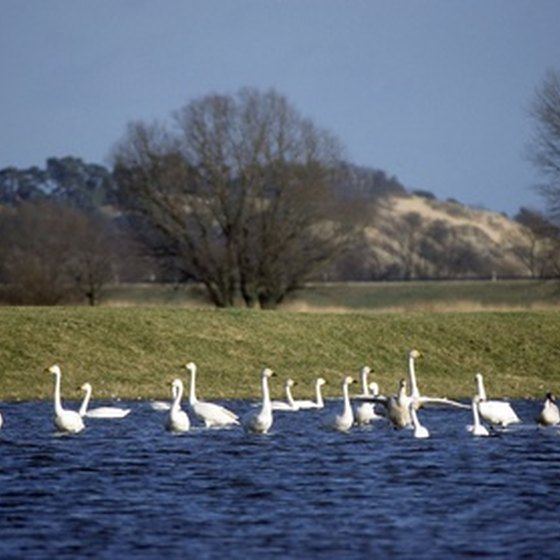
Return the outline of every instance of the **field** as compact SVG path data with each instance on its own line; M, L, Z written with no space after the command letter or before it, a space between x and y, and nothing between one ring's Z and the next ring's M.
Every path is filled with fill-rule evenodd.
M107 301L100 307L5 307L1 309L0 332L0 399L7 400L52 398L52 379L43 369L58 362L63 372L62 390L65 399L80 398L79 385L88 380L94 385L94 398L120 397L130 399L163 398L169 395L169 382L178 375L186 380L185 362L192 360L199 364L198 395L206 399L256 397L260 394L259 372L266 365L278 373L272 384L273 398L283 398L283 381L291 376L299 383L294 389L296 398L312 397L313 380L320 375L327 379L326 396L338 396L343 375L357 373L364 364L373 368L372 380L377 380L383 393L395 393L400 378L406 375L406 353L415 346L424 354L416 366L423 393L465 399L474 393L474 373L483 371L489 395L497 397L542 397L547 390L560 391L560 314L552 284L525 285L525 292L506 287L489 294L495 283L467 283L460 289L478 293L480 301L468 308L466 295L450 299L448 286L440 286L440 299L410 297L402 285L386 285L395 292L366 292L365 286L333 287L341 293L336 298L327 286L311 288L307 300L291 301L281 311L216 310L199 302L194 306L183 292L183 302L165 300L151 292L147 298ZM534 296L544 287L551 290L552 296ZM421 286L408 285L410 289L422 290ZM311 308L314 312L292 311Z

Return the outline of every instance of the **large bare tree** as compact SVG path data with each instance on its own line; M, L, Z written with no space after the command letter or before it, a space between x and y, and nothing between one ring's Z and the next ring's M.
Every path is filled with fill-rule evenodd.
M545 198L550 214L557 223L560 219L560 75L559 71L549 70L546 75L540 87L537 91L532 105L531 112L535 125L535 131L530 146L530 157L536 166L542 173L544 177L544 183L540 188L541 192Z
M193 101L174 113L172 125L133 123L114 151L114 170L122 203L150 243L153 251L179 260L186 275L204 284L213 303L221 307L234 306L240 299L248 306L274 307L291 291L298 287L340 248L355 224L349 227L330 183L330 174L340 158L341 148L333 136L303 117L278 93L243 89L235 95L209 95Z

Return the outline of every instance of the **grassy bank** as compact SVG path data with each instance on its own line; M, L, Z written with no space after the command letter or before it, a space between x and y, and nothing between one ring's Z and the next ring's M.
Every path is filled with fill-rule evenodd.
M545 390L560 391L560 345L560 311L441 313L372 313L322 314L174 308L167 306L141 307L107 307L1 308L0 313L0 399L51 398L53 378L42 370L53 363L59 363L63 372L63 393L66 398L79 398L77 387L87 380L94 385L94 397L151 398L167 397L170 379L180 374L186 380L186 373L180 366L191 359L199 365L199 393L202 398L243 398L260 394L259 373L263 366L271 366L278 374L272 385L273 397L283 398L283 380L290 375L299 382L294 391L297 398L312 397L312 383L318 374L327 378L326 395L338 395L341 377L349 372L357 375L363 364L371 366L383 392L394 393L400 377L406 374L406 352L414 346L424 353L417 366L421 389L426 393L458 398L469 397L474 391L474 373L483 371L489 394L499 397L541 397Z

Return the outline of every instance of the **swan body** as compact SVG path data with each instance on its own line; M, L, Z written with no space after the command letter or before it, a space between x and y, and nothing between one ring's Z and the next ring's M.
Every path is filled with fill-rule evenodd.
M546 395L545 401L542 409L537 419L538 423L543 426L551 426L556 425L560 423L560 412L555 398L553 394L549 392Z
M479 407L478 407L480 399L477 394L472 400L473 425L471 431L474 436L485 437L490 435L489 430L481 423L480 418L479 411Z
M177 378L172 383L172 392L173 400L167 419L166 426L167 430L174 432L187 432L190 428L190 421L186 412L181 409L181 401L184 390L183 384L181 380Z
M169 411L172 403L170 403L166 401L153 401L149 403L151 408L156 411Z
M206 427L222 427L234 424L239 424L239 420L237 414L220 405L211 402L199 401L196 396L196 376L197 368L195 362L188 362L186 368L190 374L189 405L193 413L200 421L204 423Z
M508 401L487 400L486 392L484 386L482 373L477 373L475 377L477 385L478 406L478 410L481 418L487 422L504 427L510 424L519 422L521 421Z
M266 434L270 429L273 423L273 416L268 381L275 373L269 368L264 368L261 374L262 401L260 409L257 411L251 411L242 417L242 426L246 432L251 433Z
M85 393L79 412L80 416L91 418L122 418L128 415L131 409L125 409L118 407L110 407L106 406L88 410L88 406L91 398L92 391L92 387L90 383L84 383L81 388Z
M382 418L375 411L375 407L374 403L370 402L363 402L356 406L355 413L355 419L357 425L366 425L370 423L375 420ZM377 383L371 382L368 386L371 392L372 393L368 393L368 396L378 397L379 393L379 388Z
M324 401L322 395L321 387L326 383L325 378L320 377L315 380L315 392L316 396L315 401L311 400L295 400L296 405L300 410L307 409L320 409L324 408Z
M415 402L411 402L409 411L412 424L413 428L413 434L415 438L423 439L431 437L429 431L426 427L421 424L417 414L417 406Z
M343 409L341 413L333 416L328 420L327 425L330 428L339 431L345 432L351 429L354 422L354 415L349 396L349 385L356 381L350 376L346 376L343 381L342 385L343 399Z
M286 401L271 401L271 406L272 410L279 411L295 411L299 410L299 406L298 406L293 398L292 394L291 389L295 384L293 379L288 378L285 383Z
M390 397L386 401L387 411L387 415L393 426L397 429L402 429L410 426L412 422L410 411L411 400L407 394L407 387L406 380L401 379L399 385L399 390L397 394Z
M83 420L78 412L71 410L64 409L61 402L61 393L60 389L61 381L61 371L59 365L53 365L46 370L55 376L54 397L54 421L55 425L59 431L73 434L81 432L85 427Z

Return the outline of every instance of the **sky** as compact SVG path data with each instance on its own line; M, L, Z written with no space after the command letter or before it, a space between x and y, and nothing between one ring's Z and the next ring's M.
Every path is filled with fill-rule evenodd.
M540 211L544 204L534 187L542 178L527 157L527 148L535 128L529 109L548 69L560 70L560 2L556 0L0 0L0 167L44 167L48 157L72 156L110 167L110 151L132 121L168 121L173 113L193 100L212 93L234 94L244 86L283 94L298 112L335 135L344 147L344 158L357 165L379 169L396 178L408 189L430 191L437 197L514 215L522 205Z

